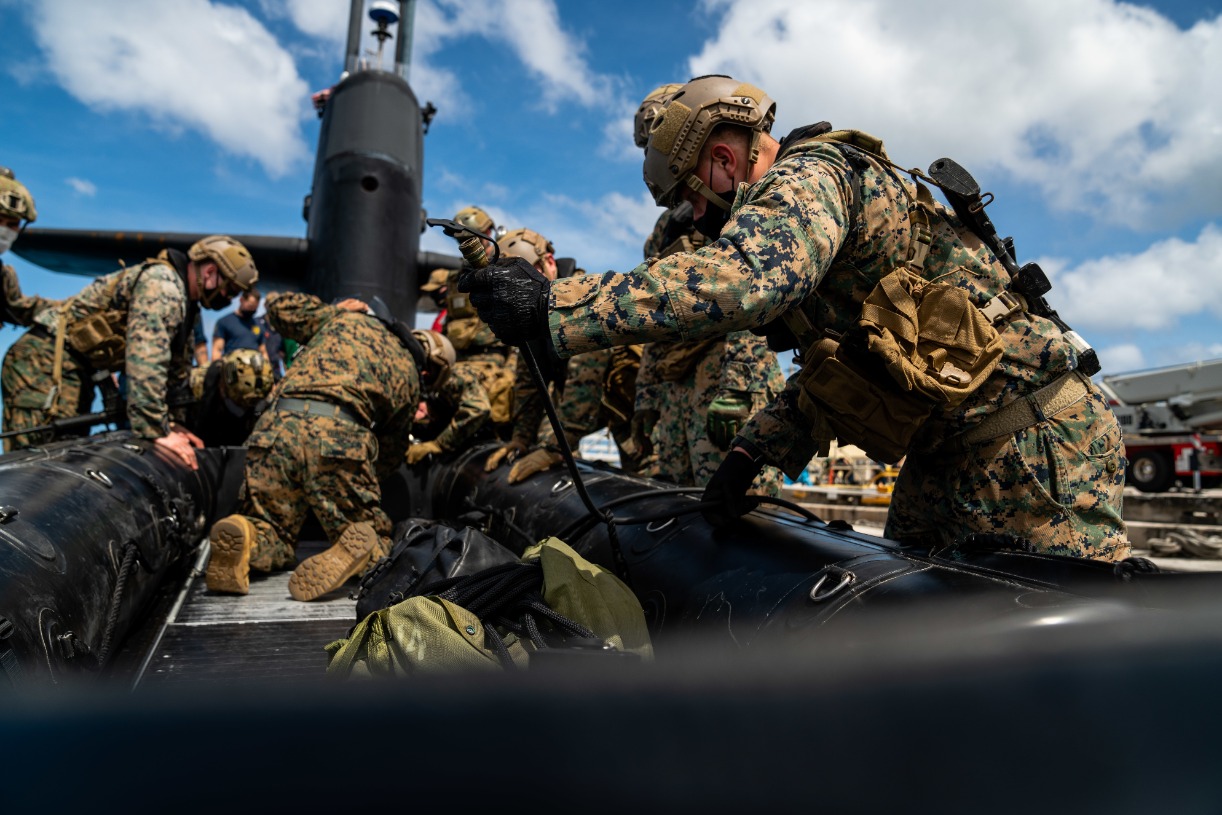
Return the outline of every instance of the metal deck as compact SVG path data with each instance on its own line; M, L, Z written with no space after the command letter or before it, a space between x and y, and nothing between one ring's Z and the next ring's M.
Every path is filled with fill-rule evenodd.
M289 572L253 577L248 596L212 594L206 588L202 570L209 548L205 545L177 600L146 654L133 682L134 687L178 683L201 682L219 684L257 680L315 682L324 676L328 658L323 645L346 636L355 621L355 602L347 598L355 581L316 601L307 603L293 600L288 591ZM298 557L303 559L325 549L325 542L310 541L299 544Z

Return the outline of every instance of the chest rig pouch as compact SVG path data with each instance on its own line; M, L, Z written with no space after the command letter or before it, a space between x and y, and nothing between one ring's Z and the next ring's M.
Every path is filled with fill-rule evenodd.
M820 336L800 306L784 315L785 324L799 341L804 369L799 375L799 407L815 428L826 422L841 443L858 446L875 460L894 464L907 453L917 432L934 411L958 406L987 379L999 363L1003 350L1002 340L990 320L972 303L966 290L944 282L925 280L922 275L932 238L931 219L935 212L932 194L917 181L917 201L909 196L909 215L912 231L905 264L881 279L863 302L859 318L845 334ZM819 138L851 143L889 164L877 139L875 149L856 143L867 136L842 130Z
M66 310L60 314L65 323L62 329L68 346L85 358L95 370L117 370L122 367L125 359L128 309L120 307L117 296L119 284L125 275L117 274L108 284L105 300L110 307L104 311L92 313L75 320L68 319ZM130 286L133 292L148 263L138 268Z

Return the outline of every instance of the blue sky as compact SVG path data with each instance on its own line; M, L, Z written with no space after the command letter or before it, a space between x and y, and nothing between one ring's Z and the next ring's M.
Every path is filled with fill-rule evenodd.
M641 98L656 85L710 72L729 73L763 87L778 103L777 135L820 118L880 135L898 164L924 167L943 154L958 159L997 197L989 212L1002 233L1015 236L1021 261L1039 259L1055 280L1051 303L1098 349L1107 373L1222 356L1222 1L1120 4L1109 0L939 0L713 0L692 3L421 0L417 7L411 80L419 98L440 108L425 142L424 203L431 214L448 216L469 203L483 206L505 226L535 228L590 271L628 270L641 260L641 245L658 213L640 181L640 153L631 143L631 118ZM318 125L308 94L333 83L340 73L348 0L37 0L0 0L7 55L0 70L0 98L6 118L0 158L35 194L42 227L304 235L300 204L308 189ZM86 281L38 269L7 253L27 289L55 298L74 293ZM451 241L428 233L422 247L452 253ZM19 334L0 329L0 352Z

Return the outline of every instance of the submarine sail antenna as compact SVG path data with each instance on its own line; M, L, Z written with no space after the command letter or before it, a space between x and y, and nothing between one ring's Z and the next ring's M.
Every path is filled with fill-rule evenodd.
M389 29L389 26L398 23L400 18L398 4L389 0L375 0L370 4L369 17L378 26L370 33L379 41L376 54L377 60L377 69L381 71L383 63L383 52L386 41L394 36Z

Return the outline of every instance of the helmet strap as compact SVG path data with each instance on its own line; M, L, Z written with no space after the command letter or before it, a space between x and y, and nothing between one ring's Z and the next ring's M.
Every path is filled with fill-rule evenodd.
M722 210L728 212L731 208L731 204L726 202L721 196L716 193L706 184L697 177L693 171L687 178L686 182L687 186L705 198L710 202Z

